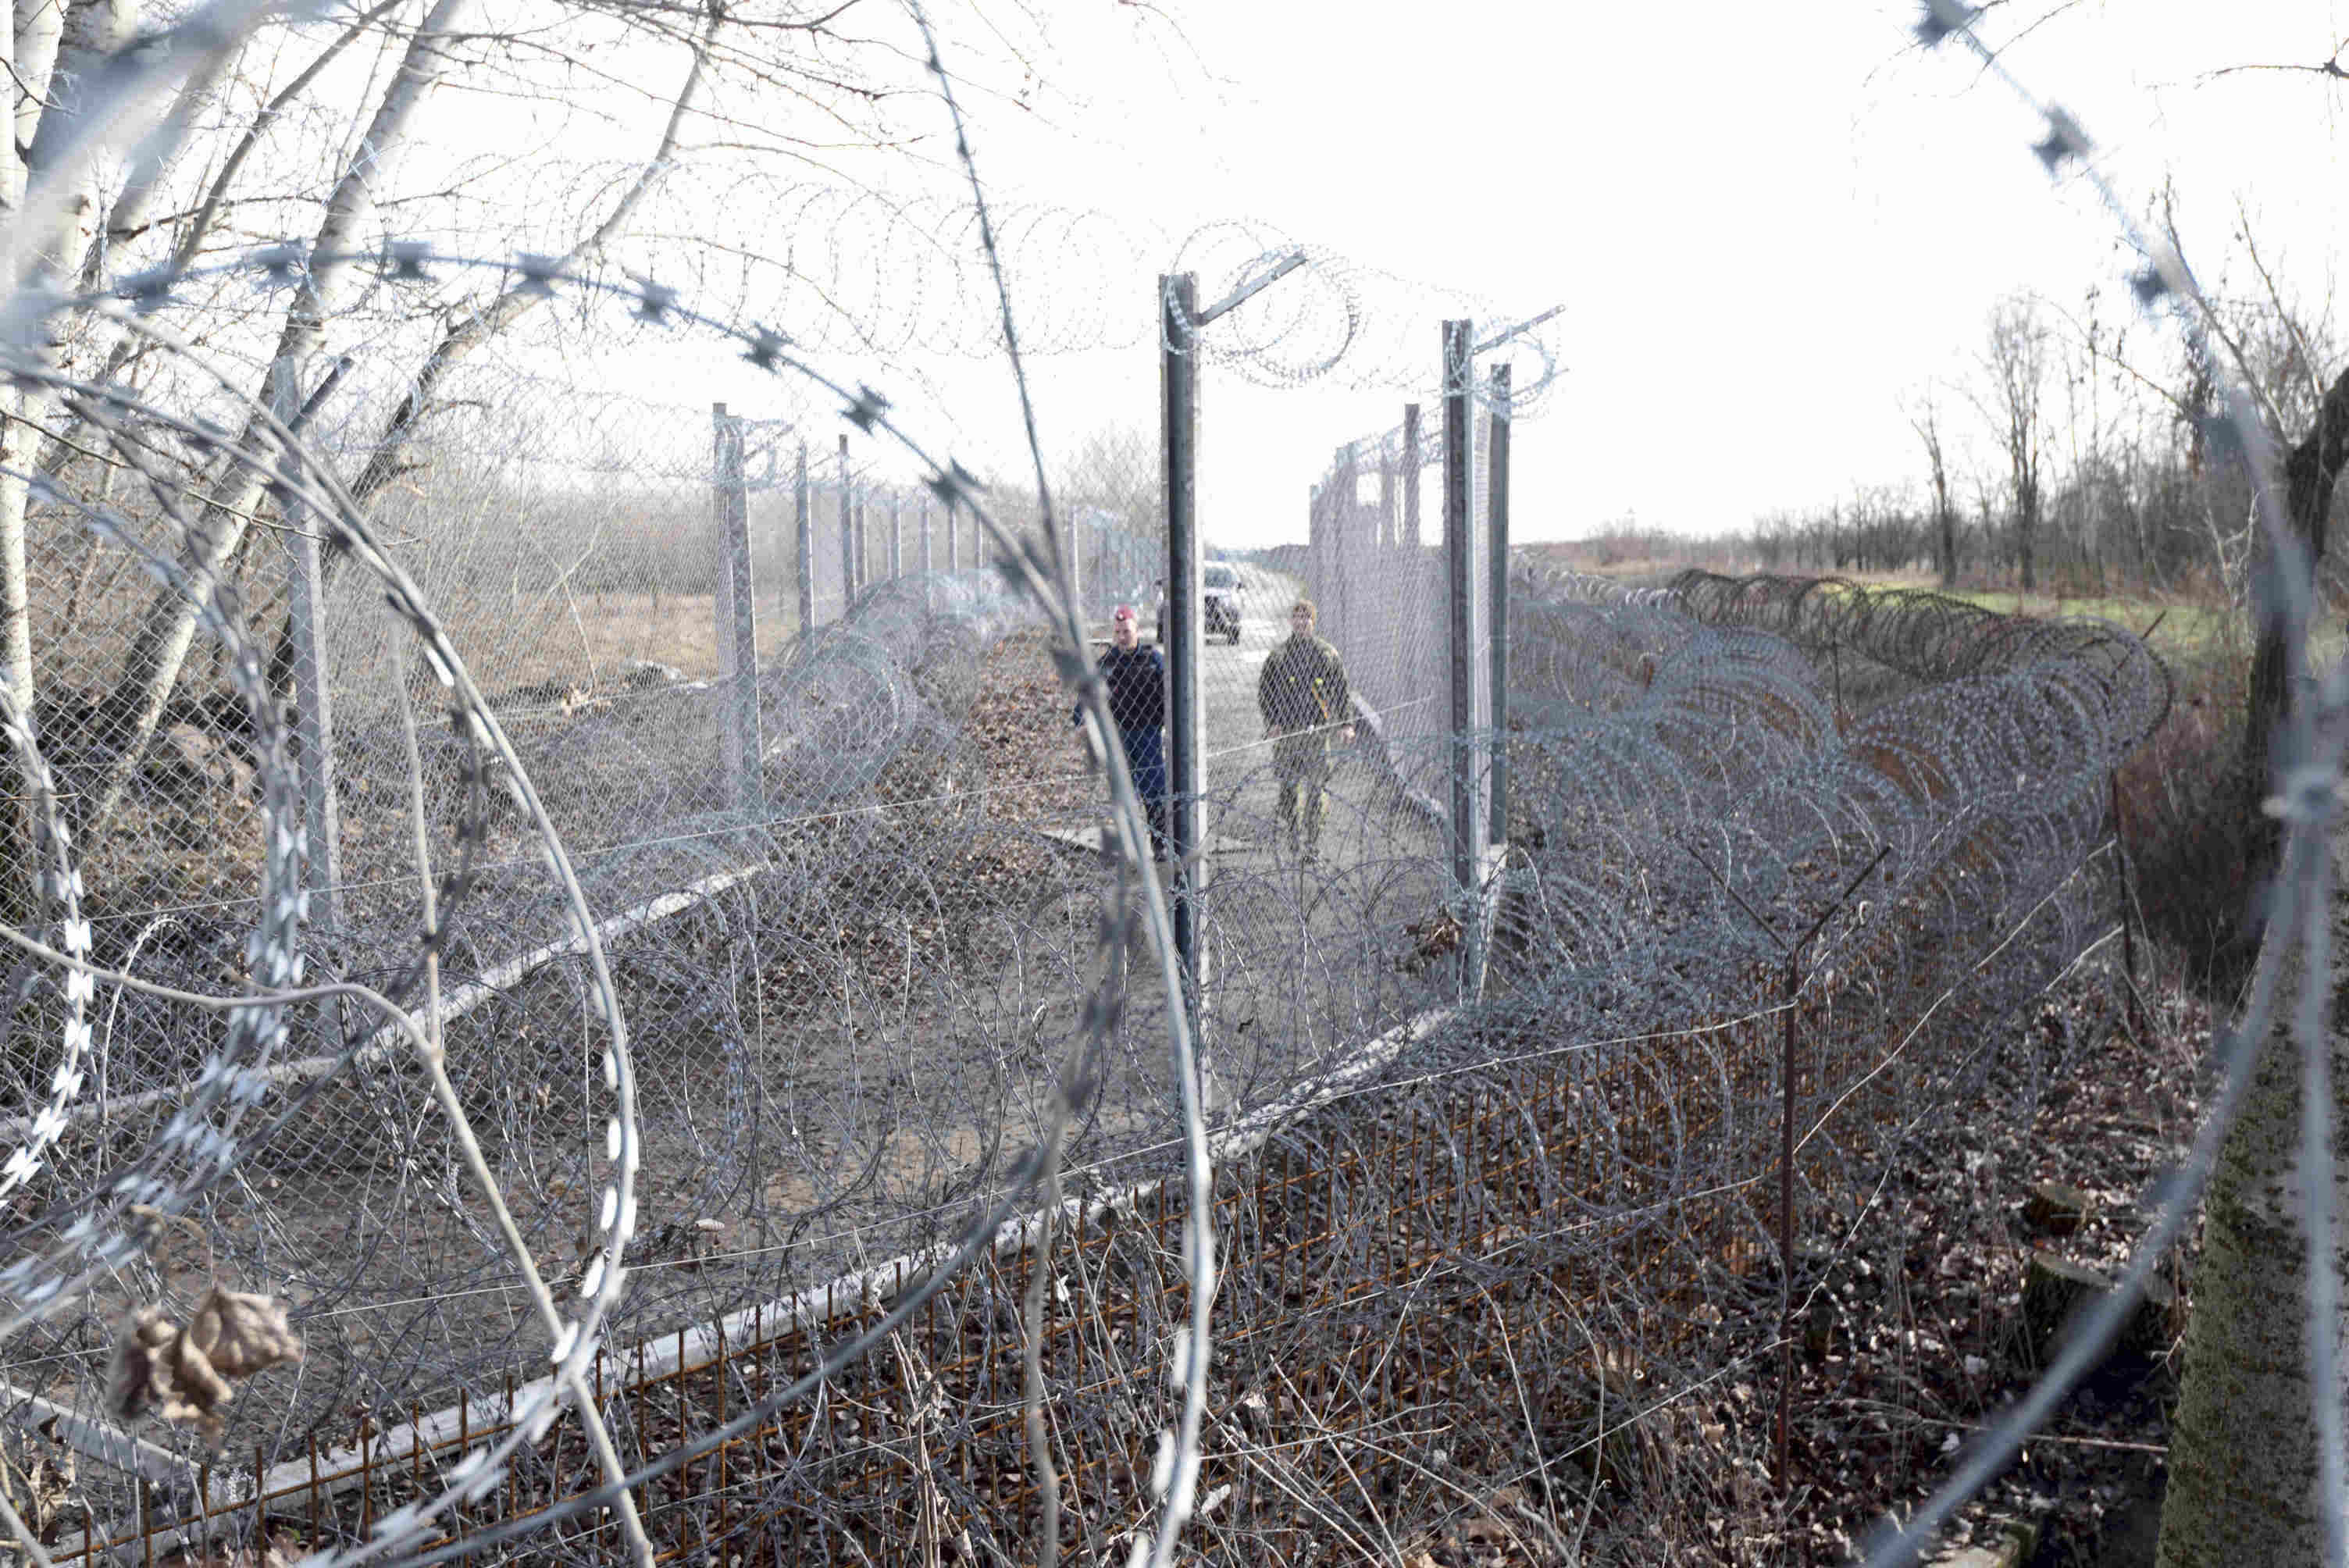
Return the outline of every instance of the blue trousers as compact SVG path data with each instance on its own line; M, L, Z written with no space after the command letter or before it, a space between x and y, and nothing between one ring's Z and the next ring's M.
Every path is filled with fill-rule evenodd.
M1168 781L1162 729L1154 728L1120 729L1121 739L1137 791L1144 804L1154 855L1163 858L1166 849Z

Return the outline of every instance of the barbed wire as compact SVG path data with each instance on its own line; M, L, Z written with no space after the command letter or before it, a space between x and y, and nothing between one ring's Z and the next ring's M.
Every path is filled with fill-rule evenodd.
M459 688L469 705L460 715L475 748L496 751L504 783L551 833L521 758L497 727L453 649L441 639L419 596L397 575L359 523L349 498L327 475L313 471L295 476L288 468L271 476L282 500L305 506L329 521L336 544L359 555L394 589L390 606L408 620L423 646L423 657L444 684ZM353 1551L352 1560L404 1545L449 1506L493 1484L514 1448L542 1437L555 1410L551 1387L547 1396L517 1415L518 1429L506 1441L471 1456L439 1499L402 1511L378 1528L375 1541ZM140 446L129 428L133 418L159 425L201 449L210 446L248 461L226 425L175 418L103 388L94 397L32 359L26 377L87 398L78 412L127 453ZM878 658L877 689L889 694L899 689L888 673L895 655L884 652L890 614L918 612L917 621L935 613L934 593L925 593L919 603L892 587L861 602L858 617L871 626L855 634L811 640L799 667L826 672L843 668L842 659ZM618 1255L632 1237L635 1221L626 1179L633 1173L636 1134L632 1118L614 1119L611 1154L623 1174L603 1204L606 1243L581 1285L600 1309L616 1295L621 1271ZM432 265L481 266L520 271L533 287L598 287L523 258L520 263L472 263L437 256L424 246L394 242L368 260L387 277L420 279ZM598 1008L615 1037L605 1058L606 1078L626 1099L632 1078L619 1026L619 1006L602 967L592 922L580 908L571 926L596 974ZM178 280L152 276L129 288L129 307L88 298L52 297L49 307L102 310L123 326L162 336L149 319ZM305 899L285 891L299 885L299 832L273 834L273 841L285 846L284 865L263 903L297 923ZM233 596L205 622L256 691L259 665L248 637L239 632ZM136 551L159 573L175 582L173 561L138 539L134 526L105 508L83 508L109 542ZM780 335L758 330L724 333L761 368L807 370L784 350ZM851 419L866 428L894 429L885 417L886 400L866 387L854 388L812 377L848 404ZM956 465L933 465L932 489L950 503L988 521L967 475ZM244 263L265 279L289 280L300 269L357 258L311 258L280 247ZM596 1319L589 1317L557 1337L555 1355L564 1377L575 1380L576 1367L593 1349ZM638 313L650 320L689 316L666 290L642 284L625 291ZM869 784L888 764L897 741L893 741L843 778L835 770L825 785L832 793ZM274 755L264 775L278 793L278 814L292 813L290 771ZM12 1283L42 1298L72 1295L22 1265ZM176 1212L199 1184L192 1181L178 1191L140 1188L137 1196L163 1200L149 1207ZM281 955L276 964L298 965L289 928L274 933L264 952ZM484 837L483 812L475 809L459 822L459 844L470 847ZM451 917L474 884L452 880L440 890ZM462 769L469 796L479 800L485 769L478 761ZM1007 1198L972 1234L984 1240L1009 1210ZM61 499L47 480L26 474L40 501ZM283 429L264 427L264 444L290 450ZM787 676L778 702L787 718L793 706L793 681ZM567 873L557 840L544 839L548 860ZM427 957L414 968L438 960L436 938L445 926L427 933ZM264 732L274 717L256 698L254 727ZM983 631L987 621L963 614L968 633ZM903 739L904 724L885 725L885 733ZM999 531L999 543L1017 552L1016 542ZM893 701L884 704L904 717L906 710ZM177 526L179 518L167 503L166 517ZM950 651L968 652L968 645L958 641ZM176 352L188 353L184 343L171 343ZM181 525L182 540L194 530ZM268 422L256 404L255 418Z
M47 928L68 960L88 961L91 931L80 913L80 880L70 855L70 839L58 808L58 791L34 735L18 710L7 683L0 681L0 728L16 754L18 776L28 785L33 849L31 881L46 904ZM64 1130L67 1109L78 1096L85 1081L84 1062L92 1037L87 1011L96 994L85 973L74 969L64 985L67 1009L59 1036L59 1057L50 1082L50 1101L26 1125L26 1140L0 1164L0 1199L37 1173L45 1152ZM6 1048L7 1039L40 977L29 963L21 961L10 987L5 1018L0 1020L0 1051Z
M1666 716L1672 704L1689 704L1689 714L1704 716L1697 723L1715 723L1725 711L1798 711L1810 718L1785 738L1793 748L1780 748L1775 761L1757 758L1759 771L1795 770L1781 788L1787 798L1810 798L1816 789L1799 782L1804 744L1819 744L1836 730L1835 702L1820 694L1815 667L1754 634L1692 632L1686 621L1660 615L1642 604L1627 611L1633 645L1644 635L1652 645L1641 693L1654 693L1666 708L1638 715L1636 726L1626 726L1626 740L1635 737L1635 754L1648 745L1647 734L1664 740L1664 748L1652 748L1640 766L1652 771L1649 784L1627 779L1604 791L1594 791L1579 763L1571 763L1571 746L1558 773L1582 787L1561 789L1558 798L1641 804L1646 812L1656 812L1656 800L1676 800L1661 817L1685 821L1718 817L1724 793L1741 793L1749 780L1730 777L1692 777L1680 756L1675 756L1677 724ZM1692 942L1683 942L1669 952L1649 947L1641 927L1657 930L1667 903L1648 903L1653 913L1642 923L1635 914L1620 923L1614 943L1620 944L1611 972L1590 972L1590 954L1577 955L1564 987L1542 1004L1547 1016L1566 1016L1555 1011L1573 996L1607 1013L1615 1004L1599 998L1642 982L1642 976L1673 976L1670 991L1692 1013L1710 1006L1723 984L1738 985L1733 975L1744 947L1746 958L1762 950L1750 944L1724 944L1724 932L1744 917L1711 892L1695 892L1699 879L1685 866L1671 895L1714 907L1714 927L1709 932L1675 919L1681 932L1706 932ZM1763 907L1775 897L1805 898L1818 886L1818 878L1799 872L1805 841L1783 841L1783 824L1773 830L1768 811L1751 814L1753 844L1730 849L1723 859L1755 861L1747 851L1758 844L1763 871L1750 871L1748 886ZM823 648L853 650L846 657L851 664L881 656L877 650L922 645L926 637L908 624L904 632L833 634L811 645L811 657L819 665L835 661ZM919 590L890 583L864 603L864 614L912 616L923 601ZM1557 906L1615 906L1615 888L1593 884L1588 900L1570 892L1570 874L1559 870ZM2033 779L2031 789L2002 787L1996 792L2011 800L2027 800L2032 813L2044 809L2044 779ZM1620 838L1620 826L1613 826L1621 849L1631 851L1609 858L1624 866L1646 864L1655 856ZM1684 967L1691 951L1702 951L1713 982L1701 981ZM901 717L886 720L880 731L892 736L901 728L905 706L886 698L883 710ZM850 779L867 788L885 769L855 764ZM1851 632L1852 644L1868 645L1868 632L1888 624L1879 617L1869 617L1857 632ZM2068 862L2061 851L2036 861L2018 861L2018 869L2036 863L2058 869ZM1961 800L1951 809L1963 822L1967 813L1986 810L1971 800ZM1855 826L1864 826L1858 808L1831 808L1825 817L1851 811ZM1543 811L1558 829L1566 829L1572 817ZM1574 843L1559 832L1559 853L1570 858ZM598 1492L577 1505L589 1508L609 1501ZM1633 671L1621 671L1619 690L1628 693ZM1526 644L1538 654L1544 639L1533 633ZM1921 864L1933 864L1933 855L1921 852L1913 858ZM1969 899L1958 913L1975 914L1975 903ZM881 686L889 686L885 666L876 666ZM1530 788L1538 783L1538 770L1526 770ZM2095 758L2088 755L2088 777L2095 777ZM690 1461L690 1453L677 1459L668 1470ZM1536 738L1556 727L1551 723L1540 723ZM1541 677L1528 676L1534 690L1541 690ZM2106 697L2131 697L2125 690L2114 690ZM2044 951L2063 951L2063 944L2047 944ZM1952 829L1942 829L1942 836L1965 837ZM1993 812L2013 812L2016 805L2003 805ZM2119 670L2137 664L2131 660L2118 660ZM2021 693L2009 693L2004 698L2010 705ZM2136 698L2136 711L2145 711L2145 702ZM1941 887L1940 897L1950 903L1948 887ZM1847 851L1829 845L1838 858ZM1661 797L1653 784L1666 784ZM1767 791L1752 799L1766 801Z
M357 256L279 248L202 270L125 278L104 296L20 288L2 357L142 488L128 500L66 473L11 469L40 509L126 561L197 611L251 738L259 838L205 847L260 884L241 995L203 941L106 930L156 909L137 862L161 857L160 792L134 779L103 836L68 826L135 743L41 713L10 717L66 1007L20 1153L48 1207L10 1226L15 1372L77 1367L144 1277L133 1206L198 1217L230 1270L308 1281L314 1336L376 1322L381 1338L316 1343L309 1387L243 1404L284 1436L350 1404L393 1408L469 1387L541 1348L512 1321L453 1337L438 1308L523 1276L581 1292L512 1425L320 1563L446 1560L543 1533L688 1468L827 1386L1018 1232L1048 1265L1057 1181L1180 1164L1193 1206L1181 1271L1192 1282L1164 1485L1133 1484L1163 1560L1190 1511L1211 1384L1208 1119L1345 1144L1431 1085L1508 1095L1507 1070L1542 1058L1571 1085L1588 1203L1636 1231L1754 1183L1769 1140L1750 1116L1765 1022L1816 1014L1820 1068L1806 1099L1804 1201L1859 1226L1899 1144L1981 1061L1986 1033L2104 936L2104 781L2167 709L2167 676L2127 632L2070 625L2034 632L1924 597L1699 578L1643 596L1563 580L1527 583L1509 624L1523 727L1506 736L1523 829L1499 878L1493 991L1463 1008L1438 960L1449 886L1438 801L1454 741L1398 721L1338 790L1324 872L1231 850L1196 906L1219 966L1192 1062L1160 882L1048 500L1036 534L905 430L884 394L814 356L878 340L733 324L647 280L614 281L541 258L462 258L402 239ZM724 794L708 776L729 684L670 679L487 695L429 593L332 465L356 449L295 430L164 323L205 284L286 285L305 270L347 263L400 288L460 278L540 291L766 370L923 474L928 495L988 531L999 568L844 585L837 621L796 626L757 675L758 799ZM250 595L207 560L218 517L187 510L233 477L364 569L339 590L398 657L338 740L356 859L338 929L311 929L307 802ZM623 1465L586 1376L616 1337L709 1320L895 1246L926 1260L922 1281L740 1413ZM1270 382L1384 376L1426 355L1386 332L1385 283L1307 254L1304 279L1263 291L1206 329L1216 362ZM1001 277L939 266L956 305L899 344L958 345L974 301L999 318L998 348L1105 341L1107 293L1029 323L1023 276L1100 235L1068 215L1013 214L975 243ZM321 1016L305 1042L324 1068L282 1094L306 959L439 1027L431 1108L391 1057ZM509 1478L569 1402L601 1441L601 1480L533 1515L423 1545L435 1525ZM1080 705L1112 805L1049 795L1031 757L988 763L1003 692L1061 720ZM61 312L143 336L184 374L135 393L68 376L47 353ZM1274 843L1276 764L1251 745L1219 746L1218 830L1237 847ZM1302 253L1276 233L1218 228L1174 253L1216 301ZM458 1147L481 1125L513 1216L498 1234L465 1212ZM706 497L717 477L647 434L644 459L577 467ZM168 995L130 996L133 965L226 1000L228 1038L213 1050ZM317 1223L367 1210L349 1173L393 1188L397 1260ZM1626 1267L1594 1223L1505 1247L1535 1274L1563 1248L1613 1279ZM410 648L452 714L409 755ZM923 318L849 297L835 265L824 305L884 335ZM1716 1311L1732 1299L1718 1256L1668 1240ZM1396 623L1399 672L1434 645L1425 594ZM1789 933L1818 937L1793 994L1772 994ZM133 1050L87 1026L99 984L113 988ZM88 1057L115 1067L89 1122L72 1109ZM463 1016L418 998L442 974L482 995ZM906 209L810 206L895 236ZM1519 383L1527 399L1555 366L1536 338ZM1071 853L1066 833L1088 819L1111 853ZM1285 1119L1343 1097L1355 1110L1309 1126ZM1381 709L1400 721L1425 695L1400 686ZM1058 676L1024 685L1005 648ZM702 1245L704 1220L755 1244ZM10 1026L41 1001L17 985Z
M1977 1492L2046 1419L2057 1401L2090 1372L2095 1357L2137 1305L2153 1269L2184 1232L2217 1165L2219 1148L2241 1109L2257 1053L2279 1015L2277 988L2286 953L2299 945L2309 950L2289 1026L2314 1086L2323 1084L2326 1043L2320 994L2330 987L2325 940L2329 856L2323 839L2335 810L2331 793L2344 760L2336 719L2349 697L2349 670L2336 662L2311 694L2291 703L2276 740L2275 771L2283 787L2269 805L2285 826L2275 905L2244 1009L2211 1047L2220 1080L2186 1159L2155 1194L2154 1216L2115 1287L2085 1311L2030 1395L1973 1444L1954 1475L1908 1520L1881 1528L1868 1553L1870 1563L1910 1562L1958 1506ZM2305 669L2314 587L2305 548L2282 514L2273 493L2276 449L2247 389L2209 344L2204 326L2211 310L2185 259L2170 245L2146 236L2098 164L2096 148L2074 114L2030 89L1975 30L1982 11L1953 0L1925 0L1916 36L1928 50L1954 40L1970 51L2044 129L2032 150L2053 178L2077 172L2143 269L2128 280L2139 310L2175 331L2223 403L2204 431L2251 476L2254 518L2270 565L2253 608L2263 626L2282 629L2286 669ZM2344 1516L2344 1445L2330 1314L2319 1315L2332 1280L2334 1191L2329 1178L2302 1188L2300 1200L2310 1252L2309 1350L2321 1491L2330 1561L2349 1560L2349 1522ZM2330 1173L2330 1096L2305 1099L2301 1151L2304 1172Z
M1207 363L1255 384L1431 392L1425 339L1429 325L1446 316L1501 320L1499 308L1478 295L1402 278L1254 219L1217 219L1184 232L1097 211L1013 203L1003 211L990 242L1016 299L1022 350L1043 357L1139 349L1157 341L1161 319L1146 283L1154 272L1196 273L1203 300L1221 300L1279 266L1286 280L1208 321L1192 338ZM780 257L745 256L746 275L731 284L723 306L712 279L696 276L692 288L712 315L787 323L791 344L808 354L858 356L902 365L916 355L993 360L1007 347L976 204L933 198L905 201L873 191L753 174L728 180L725 201L738 211L757 203L792 240ZM204 322L242 322L252 312L249 296L219 286L251 274L250 263L232 259L125 272L114 284L126 296ZM418 294L449 286L429 269L465 252L419 232L388 242L417 264L376 269L371 298L345 307L347 323L411 304ZM1537 418L1559 366L1551 312L1496 341L1487 352L1516 365L1517 418ZM271 278L289 283L354 256L309 256L298 242L272 248ZM502 275L468 267L484 281L529 283L543 258L510 257ZM626 289L612 267L579 264L578 275Z

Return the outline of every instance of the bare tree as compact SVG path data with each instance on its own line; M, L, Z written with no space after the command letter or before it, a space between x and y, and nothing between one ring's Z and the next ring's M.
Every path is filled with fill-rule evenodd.
M254 399L285 419L318 402L345 351L337 338L368 344L371 386L404 354L409 369L393 369L394 406L356 455L347 482L364 505L424 461L419 440L460 366L531 315L548 295L527 276L472 286L486 272L388 288L357 257L377 248L387 211L429 232L428 214L458 210L486 228L488 253L540 251L553 272L698 267L694 245L744 261L757 256L757 232L712 237L693 220L647 222L657 201L689 201L694 190L671 177L695 160L729 167L781 154L802 168L830 149L891 148L905 140L883 75L905 64L886 37L854 37L837 26L849 6L781 0L566 5L544 26L502 33L465 0L346 0L332 23L267 35L218 77L187 86L180 112L202 118L172 168L132 170L108 207L84 199L73 231L50 247L47 271L67 284L150 267L178 273L257 233L247 213L274 211L288 195L324 209L287 294L269 315L235 303L233 355L254 364ZM639 155L617 170L601 166L559 201L493 144L424 161L429 176L405 173L415 146L442 143L431 101L460 94L525 99L634 130L641 117L607 107L617 99L660 109ZM197 624L193 605L158 589L138 620L109 701L115 756L84 820L98 826L110 814L181 680ZM238 453L202 480L201 522L186 564L221 574L247 571L258 519L268 513L266 420L243 430ZM0 653L21 701L32 692L24 482L0 483ZM56 473L78 447L70 410L26 407L10 392L7 467ZM664 100L606 68L613 30L682 55L684 84ZM113 384L124 374L137 339L78 316L57 324L90 377ZM64 49L104 50L126 34L130 0L76 0L59 28ZM364 100L331 99L336 57L371 38L388 52ZM0 202L21 199L26 166L0 167ZM339 163L316 171L318 149L339 148ZM274 665L283 684L290 645L282 635ZM756 212L737 211L735 220L755 232Z
M1980 364L1988 382L1983 391L1968 393L1999 438L2007 459L2013 540L2023 591L2031 592L2036 588L2035 556L2043 509L2042 480L2045 437L2043 404L2050 335L2033 297L2015 294L1992 308Z
M401 64L385 88L338 181L311 245L311 263L301 269L255 401L274 406L277 418L291 419L300 405L279 395L280 388L299 387L324 344L326 323L360 272L356 261L365 222L375 209L383 182L410 137L424 99L454 65L459 34L468 25L474 0L437 0L409 39ZM160 588L139 624L126 656L115 700L121 754L88 817L91 829L102 828L141 758L184 663L197 624L197 606L173 590ZM236 445L248 460L228 467L205 499L202 526L187 542L184 566L205 578L218 574L241 548L266 484L266 428L256 423L248 426Z
M0 227L44 222L44 231L28 235L23 281L52 284L73 274L98 205L94 174L73 180L59 151L79 109L82 88L96 65L127 38L137 23L134 0L75 0L70 4L16 4L1 60L14 75L18 95L12 132L0 152ZM17 713L32 715L35 693L27 540L28 469L37 454L39 429L48 400L14 381L0 392L0 677ZM10 906L26 887L16 872L24 826L12 807L0 826L0 862L7 868L4 898ZM34 181L47 175L70 183L42 213L31 211L26 201Z
M1957 516L1951 497L1940 423L1940 413L1935 391L1930 382L1908 412L1909 421L1922 443L1927 456L1933 499L1933 542L1940 585L1946 590L1955 587L1957 580Z

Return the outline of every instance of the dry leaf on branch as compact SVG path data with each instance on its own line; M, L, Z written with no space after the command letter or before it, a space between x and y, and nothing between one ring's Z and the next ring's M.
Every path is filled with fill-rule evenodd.
M185 1329L172 1323L159 1305L142 1308L130 1318L118 1339L109 1376L109 1406L119 1418L135 1421L150 1410L164 1421L193 1423L208 1442L217 1446L225 1422L221 1408L234 1397L231 1379L243 1379L280 1363L301 1358L304 1347L287 1322L285 1308L272 1297L227 1290L215 1284L205 1294Z
M46 1545L55 1543L76 1480L75 1460L69 1452L56 1461L45 1454L33 1454L28 1464L21 1468L4 1451L0 1451L0 1495L5 1495L39 1542Z
M283 1362L301 1359L304 1346L288 1324L286 1308L272 1296L225 1290L216 1285L205 1295L185 1334L222 1377L243 1379Z

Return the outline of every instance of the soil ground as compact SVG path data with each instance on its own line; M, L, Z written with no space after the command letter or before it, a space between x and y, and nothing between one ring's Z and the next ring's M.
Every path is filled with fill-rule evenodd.
M1863 1542L1875 1522L1927 1496L1966 1444L2032 1387L2047 1347L2023 1313L2023 1279L2037 1251L2116 1277L2150 1219L2143 1195L2192 1138L2210 1019L2202 1005L2176 993L2156 997L2143 1036L2133 1034L2112 975L2088 970L2046 997L1978 1098L1922 1137L1906 1172L1887 1191L1877 1247L1855 1251L1802 1373L1797 1470L1811 1496L1796 1511L1826 1562ZM2158 1276L2177 1293L2173 1307L2149 1315L2145 1336L2110 1355L1958 1520L1950 1544L1997 1545L2020 1532L2030 1568L2134 1568L2152 1563L2184 1317L2199 1231L2189 1228L2188 1243L2160 1264ZM2085 1198L2077 1222L2033 1195L2052 1184Z

